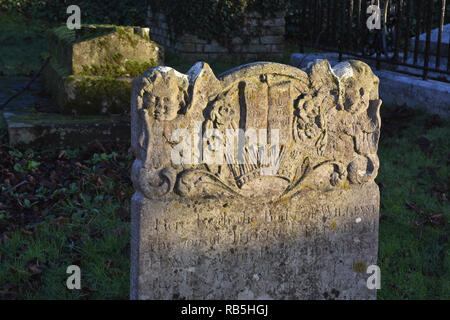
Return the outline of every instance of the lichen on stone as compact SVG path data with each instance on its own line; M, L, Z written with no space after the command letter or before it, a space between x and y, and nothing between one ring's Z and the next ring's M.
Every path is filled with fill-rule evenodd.
M51 59L50 64L44 74L47 88L52 94L61 111L70 114L121 114L128 113L132 79L140 75L150 68L155 67L163 63L162 48L148 38L148 30L138 27L105 25L85 25L79 30L68 30L65 25L54 29L49 33L49 55Z
M128 107L131 94L131 81L127 79L118 79L111 77L101 77L86 76L71 78L73 89L73 95L69 99L63 110L64 113L87 114L119 114L128 113Z
M133 60L125 59L121 53L115 53L102 64L101 65L95 64L82 66L83 71L78 75L83 76L95 76L118 77L136 77L142 74L150 68L158 66L157 64L153 59L148 62L141 62Z

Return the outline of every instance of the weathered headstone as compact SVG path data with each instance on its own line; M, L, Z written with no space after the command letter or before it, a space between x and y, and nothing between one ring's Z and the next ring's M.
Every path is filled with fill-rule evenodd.
M132 199L132 252L131 299L370 299L375 298L375 291L367 288L367 267L377 263L379 200L379 190L374 181L379 167L377 151L380 128L378 79L367 65L358 61L343 62L332 69L326 59L311 66L307 73L294 67L273 63L257 63L241 66L216 78L209 66L199 62L185 75L167 67L152 68L133 81L132 94L132 145L136 158L132 170L132 178L136 191Z
M78 30L70 30L65 26L52 29L48 35L50 62L44 71L44 76L46 88L52 95L61 113L80 115L122 114L129 112L129 102L131 94L131 81L148 69L162 64L164 55L162 47L150 40L148 28L107 25L86 25Z

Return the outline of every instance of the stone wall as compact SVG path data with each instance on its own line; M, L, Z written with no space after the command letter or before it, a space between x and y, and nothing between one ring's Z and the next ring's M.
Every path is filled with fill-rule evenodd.
M243 33L249 34L254 33L258 35L245 42L241 37L235 37L232 41L231 47L227 48L219 44L216 40L208 41L187 33L181 36L176 37L171 31L165 14L161 13L153 13L149 7L148 12L148 24L150 28L150 33L151 39L185 57L197 59L200 58L210 58L214 59L222 55L231 53L239 55L249 59L264 57L276 57L282 55L284 48L283 42L285 33L285 11L276 12L274 16L269 19L265 19L257 12L249 14L243 28Z
M381 64L382 70L375 70L376 63L367 59L365 62L371 65L375 74L380 78L380 97L386 105L406 105L411 108L422 109L431 114L435 114L450 119L450 84L443 81L428 80L424 80L420 77L423 70L411 68L408 69L412 74L403 74L405 66L398 66L394 69L386 69L393 66ZM291 55L291 65L305 70L309 64L319 60L326 59L333 66L339 63L339 53L320 53L310 54L295 53ZM428 74L435 77L443 76L450 80L450 75L439 74L431 72ZM351 59L351 55L343 55L343 59ZM416 76L412 75L415 72Z

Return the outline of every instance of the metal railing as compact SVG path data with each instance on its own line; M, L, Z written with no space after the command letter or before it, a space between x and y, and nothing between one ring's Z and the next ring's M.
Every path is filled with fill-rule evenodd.
M301 50L305 47L310 47L339 53L339 61L344 54L364 59L376 61L376 69L386 68L409 74L420 75L424 79L432 79L449 82L450 76L450 43L443 43L444 25L449 23L450 7L446 0L380 0L376 1L356 0L304 0L300 2L297 35L298 33ZM369 26L368 19L375 23L379 17L379 25L373 24Z

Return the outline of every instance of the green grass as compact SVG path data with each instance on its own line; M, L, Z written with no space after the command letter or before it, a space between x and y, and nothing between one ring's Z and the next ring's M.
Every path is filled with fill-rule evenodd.
M80 299L84 298L99 299L127 299L129 287L129 223L127 217L123 217L122 211L130 205L128 200L131 195L131 186L127 180L123 181L113 176L102 176L102 189L93 183L98 177L96 170L98 165L111 160L113 156L94 154L91 159L83 161L82 174L78 178L83 182L78 187L74 182L68 186L58 185L54 192L41 186L31 194L39 199L35 203L43 202L47 199L56 198L55 204L38 215L44 218L36 223L28 223L24 226L18 220L17 227L0 235L0 298L39 299ZM66 270L68 266L74 264L80 266L82 273L82 290L67 290L65 284L67 277ZM28 195L25 191L20 193L12 192L6 197L0 197L0 204L8 206ZM49 157L50 151L27 151L36 159ZM34 204L26 205L22 202L24 215L35 214L35 210L29 210ZM113 192L119 188L125 189L125 199L118 198ZM10 218L11 212L4 208L0 213L4 220ZM16 150L12 150L18 161L26 154ZM8 189L2 182L0 186L0 194ZM5 132L2 121L1 134L4 142ZM71 150L69 154L77 155L79 150Z
M0 226L3 219L16 220L18 225L0 235L0 299L16 298L21 299L127 299L129 290L129 216L128 211L132 188L129 179L112 174L99 176L99 169L116 159L117 154L91 153L86 160L81 160L81 172L68 177L73 179L69 185L58 184L55 190L37 186L32 192L12 191L6 197L1 194L10 188L0 181ZM18 164L23 158L31 157L42 166L45 160L57 157L59 150L28 150L24 152L10 148L10 152ZM68 275L65 271L69 265L78 265L81 269L81 279L82 290L68 290L65 285ZM21 217L10 217L15 213L1 206L12 207L19 201L25 215L35 215L38 221L29 221L25 224L21 222ZM67 158L78 159L85 150L75 149L66 149ZM3 118L0 124L0 134L3 147L6 140ZM40 205L50 200L52 205L40 211L33 209L45 207ZM23 199L31 195L36 198L31 203ZM131 164L131 156L125 153L123 158ZM28 174L34 173L34 168L27 168ZM128 164L118 163L126 170ZM101 176L101 189L97 183ZM122 190L123 194L118 194L116 190ZM80 181L79 186L73 181Z
M56 225L50 222L51 218L35 227L33 237L19 231L14 233L9 241L1 247L0 287L5 287L12 284L16 294L15 298L24 299L79 299L88 296L93 299L127 299L129 288L129 260L125 251L129 241L128 225L120 221L114 214L115 203L96 203L97 208L87 200L83 209L72 215L71 221L60 225ZM66 270L68 266L74 264L80 266L81 270L83 290L68 290L65 285L67 277ZM43 273L34 275L30 271L30 265L35 265L39 260L39 267ZM91 227L104 232L97 238L90 234ZM71 215L71 210L66 207L66 211ZM76 237L76 241L71 238Z
M448 200L450 176L449 168L450 150L450 127L448 122L440 121L422 112L411 112L411 116L407 119L396 118L395 110L388 106L382 106L387 129L393 135L385 134L379 145L380 169L376 182L381 186L381 211L382 215L379 232L379 264L382 274L381 290L378 294L378 299L450 299L450 247L449 240L450 230L448 222L450 217L450 206Z

